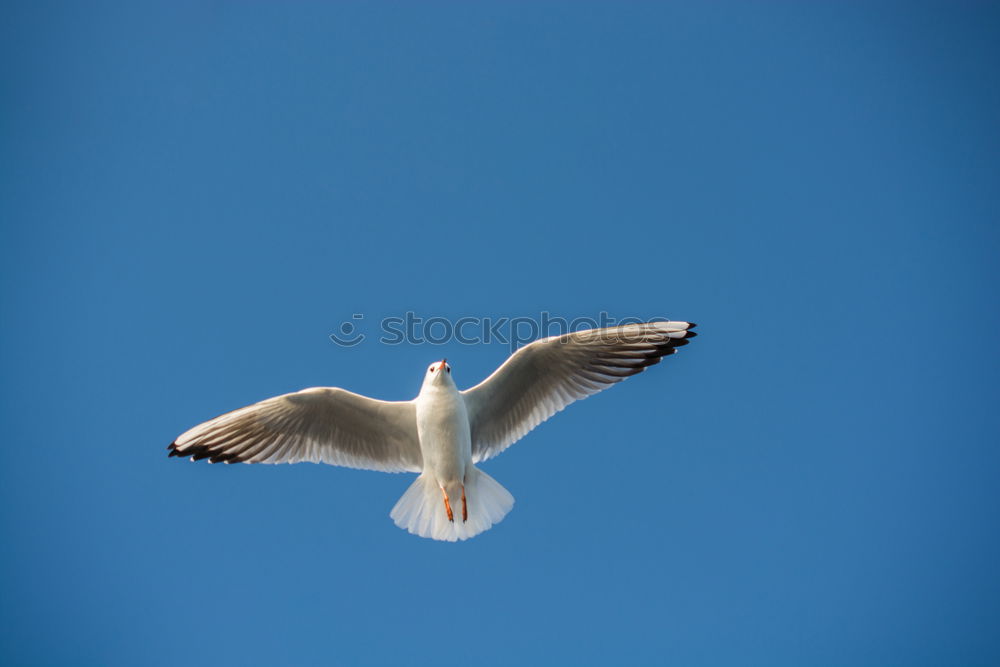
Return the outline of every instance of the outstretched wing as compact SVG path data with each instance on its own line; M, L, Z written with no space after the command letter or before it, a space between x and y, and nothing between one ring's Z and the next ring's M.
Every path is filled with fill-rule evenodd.
M573 402L597 393L654 364L696 335L692 330L696 324L685 322L654 322L570 333L538 340L517 351L489 377L478 385L463 392L471 424L473 461L478 462L495 456L528 433L536 426Z
M417 433L413 402L389 402L372 399L337 388L317 387L279 396L227 413L193 428L181 435L168 447L171 456L189 456L194 460L208 458L211 462L288 463L307 461L388 472L422 471L422 459Z

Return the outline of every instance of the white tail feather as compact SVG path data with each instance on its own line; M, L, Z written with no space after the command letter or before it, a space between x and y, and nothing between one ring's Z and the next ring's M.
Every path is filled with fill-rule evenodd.
M465 490L468 513L468 520L463 522L461 516L461 500L454 498L450 499L455 516L453 522L448 519L441 490L433 476L425 472L418 476L393 508L390 514L397 526L422 537L447 541L465 540L487 530L503 519L513 506L514 500L510 493L490 476L473 466L466 476Z

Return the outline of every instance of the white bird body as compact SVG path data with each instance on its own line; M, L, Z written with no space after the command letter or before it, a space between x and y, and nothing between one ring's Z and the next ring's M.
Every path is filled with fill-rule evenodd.
M445 359L428 367L419 395L411 401L391 402L372 399L337 388L320 387L275 397L220 416L182 433L168 448L171 456L189 456L194 460L209 458L211 462L288 463L308 461L391 472L411 471L420 473L389 514L398 526L423 537L451 541L468 539L490 528L509 512L515 501L508 491L474 464L495 456L567 405L600 391L658 362L695 335L689 322L656 322L570 333L539 340L517 351L484 382L459 392Z
M457 497L453 492L464 483L466 471L472 467L471 429L464 399L452 379L446 363L442 361L439 370L428 372L419 394L415 400L417 433L423 460L423 473L432 475L451 497Z
M397 525L417 535L450 541L467 539L487 529L504 517L513 506L513 497L500 485L473 465L471 427L464 395L456 387L445 359L429 367L419 394L415 400L416 428L423 461L422 472L389 514Z

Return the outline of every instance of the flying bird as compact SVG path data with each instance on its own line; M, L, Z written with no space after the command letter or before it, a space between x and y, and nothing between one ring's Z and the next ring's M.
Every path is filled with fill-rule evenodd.
M695 336L693 322L662 321L574 332L538 340L516 351L491 375L478 385L460 392L445 359L429 365L418 396L411 401L392 402L373 399L335 387L317 387L275 397L232 411L188 430L168 446L169 455L229 463L293 463L306 461L387 472L416 472L420 474L389 513L397 526L422 537L450 541L470 539L502 520L513 506L514 499L504 487L474 465L499 454L547 419L575 401L597 393L655 364Z

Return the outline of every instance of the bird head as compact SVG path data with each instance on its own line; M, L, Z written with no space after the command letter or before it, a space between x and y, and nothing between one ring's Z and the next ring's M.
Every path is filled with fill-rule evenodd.
M425 377L424 384L432 383L434 384L453 383L451 376L451 368L447 363L446 359L430 364Z

